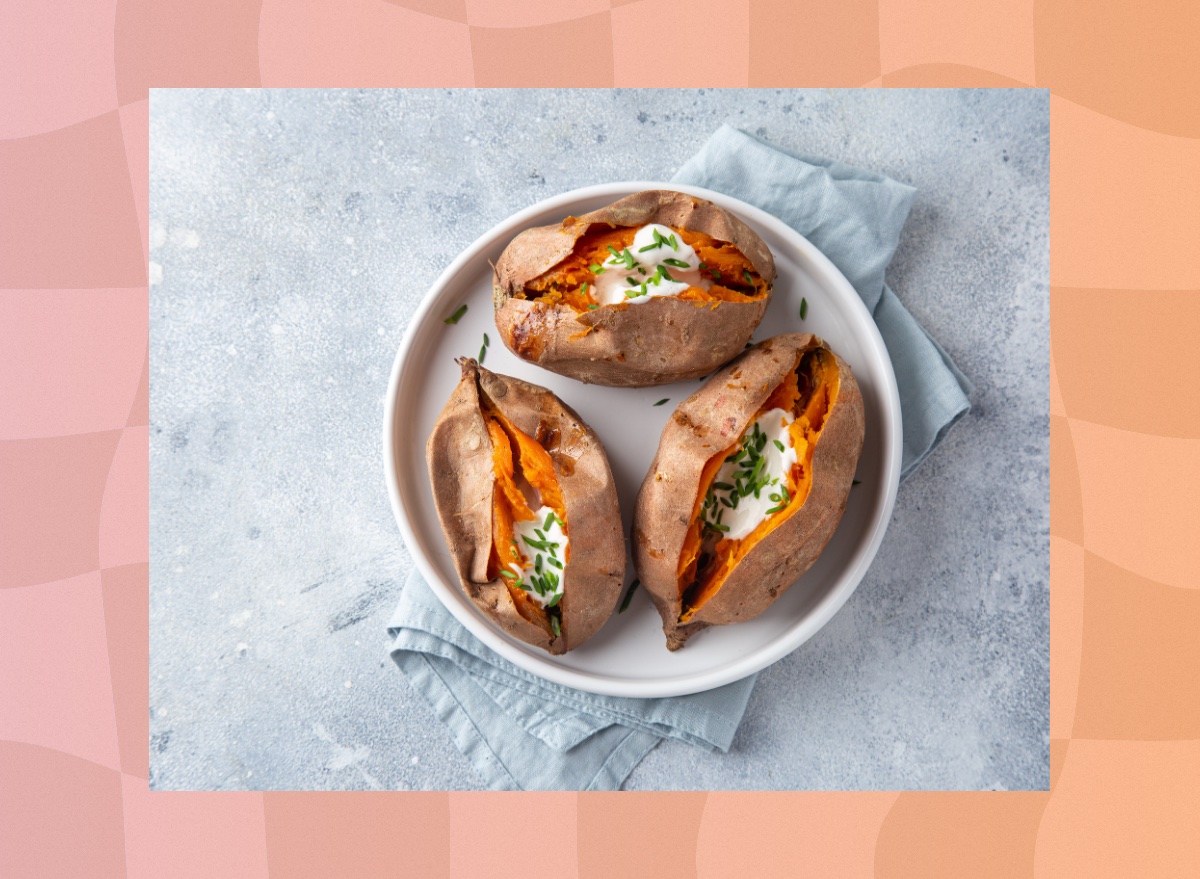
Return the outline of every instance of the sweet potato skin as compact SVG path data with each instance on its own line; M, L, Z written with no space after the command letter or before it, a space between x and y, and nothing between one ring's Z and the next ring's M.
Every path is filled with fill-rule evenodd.
M678 623L683 608L678 579L678 564L699 492L701 470L711 457L734 444L762 406L805 351L818 346L830 350L827 344L811 334L788 334L770 338L749 349L710 378L698 391L679 405L663 431L658 451L637 497L632 530L634 567L663 620L668 649L675 650L704 628L750 620L764 611L814 563L832 536L845 509L865 432L862 396L849 366L834 354L838 366L839 392L813 452L811 489L804 505L756 544L730 574L718 592L697 610L686 625Z
M549 370L581 381L611 386L640 387L698 378L711 372L741 351L762 318L771 296L740 302L702 302L666 297L631 306L609 306L580 314L568 305L515 298L527 284L569 256L577 240L596 224L635 228L651 223L700 232L735 245L769 286L776 278L775 262L765 242L737 216L705 200L669 190L650 190L634 194L583 216L522 232L506 248L495 265L493 296L497 329L506 346L516 355Z
M579 646L595 634L612 613L620 597L624 578L625 548L616 491L607 457L598 436L564 403L546 388L488 371L469 358L459 361L463 375L435 424L426 445L426 457L436 509L463 590L488 619L510 636L557 655ZM501 412L516 428L530 437L555 436L555 444L550 454L567 515L570 559L563 574L562 633L557 637L519 614L504 578L488 578L493 539L492 516L495 485L492 443L482 410L485 402Z

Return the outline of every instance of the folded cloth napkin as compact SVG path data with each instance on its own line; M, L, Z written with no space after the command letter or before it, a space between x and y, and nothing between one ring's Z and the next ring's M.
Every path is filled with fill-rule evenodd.
M411 684L431 705L488 786L494 789L606 790L618 788L643 756L665 737L724 751L729 748L754 684L754 676L705 693L665 699L635 699L598 696L547 682L508 663L478 641L442 606L418 574L411 574L388 629L393 639L392 656ZM902 478L913 471L969 407L970 385L943 350L913 318L883 281L915 190L890 179L829 160L788 155L726 125L675 176L674 180L727 193L776 215L811 241L845 274L873 314L891 356L899 387L903 420Z

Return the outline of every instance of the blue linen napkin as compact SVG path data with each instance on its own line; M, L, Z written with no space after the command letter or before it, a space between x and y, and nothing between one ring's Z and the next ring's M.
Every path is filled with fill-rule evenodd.
M490 789L616 790L646 753L665 737L725 752L729 748L755 682L754 676L705 693L666 699L635 699L598 696L547 682L508 663L476 639L442 606L418 574L412 573L389 625L392 655L413 688L427 700ZM909 475L969 409L970 384L940 347L915 320L884 281L884 272L893 254L915 190L883 176L825 159L790 155L725 125L677 173L673 180L729 194L774 214L810 240L844 273L872 313L891 356L898 383L903 419L902 479Z

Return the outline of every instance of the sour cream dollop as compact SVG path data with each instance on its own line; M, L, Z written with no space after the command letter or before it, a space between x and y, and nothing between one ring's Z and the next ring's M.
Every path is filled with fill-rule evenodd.
M514 536L524 562L523 566L510 562L510 568L521 579L510 582L524 590L528 596L544 607L556 605L561 598L563 590L563 576L568 539L561 522L551 508L542 505L536 512L533 520L514 522Z
M683 240L677 232L662 224L649 224L638 229L630 246L617 254L611 254L601 265L602 271L595 275L593 296L600 305L611 305L620 303L641 304L657 297L676 296L692 286L707 290L712 282L701 275L699 258L694 249Z
M715 476L702 509L706 540L713 542L723 539L743 539L768 517L781 511L790 502L789 475L798 458L789 429L795 417L785 409L775 408L762 413L747 429L743 436L740 449L726 458Z

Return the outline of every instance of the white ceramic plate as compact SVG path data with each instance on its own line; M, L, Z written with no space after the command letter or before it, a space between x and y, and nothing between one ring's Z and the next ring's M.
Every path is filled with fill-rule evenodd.
M759 209L719 193L676 184L629 182L584 187L540 202L497 225L465 250L437 280L415 315L397 355L389 384L384 427L384 461L391 503L401 531L418 568L445 606L481 641L519 667L553 682L597 693L631 697L659 697L701 692L748 676L790 653L819 630L851 595L876 554L894 506L902 457L900 410L895 378L886 348L869 313L848 281L813 245L781 221ZM812 332L825 339L855 372L865 403L866 439L847 510L826 550L812 568L766 612L745 624L707 629L674 654L666 650L659 617L640 588L627 612L614 615L590 642L557 658L503 635L476 610L459 585L435 511L424 456L425 441L461 374L453 357L478 354L485 331L491 339L484 366L548 387L577 411L601 436L614 473L627 535L638 488L652 460L662 428L676 405L700 386L698 380L635 390L586 385L541 369L511 355L496 336L491 299L492 263L520 230L588 212L639 190L671 188L706 198L738 214L761 235L773 252L778 270L773 299L753 340L788 332ZM470 308L455 326L443 322L464 302ZM802 297L807 299L807 318L798 316ZM666 396L671 402L657 408L652 404ZM635 576L629 564L626 584Z

